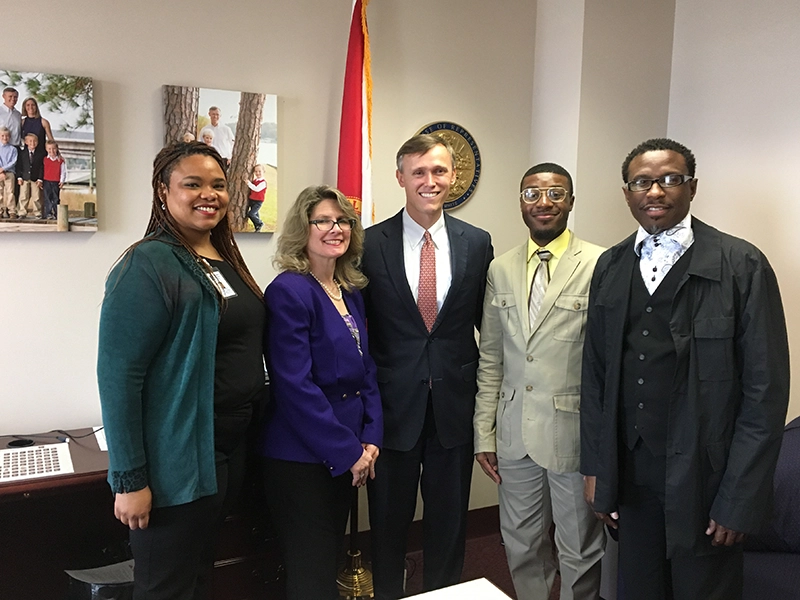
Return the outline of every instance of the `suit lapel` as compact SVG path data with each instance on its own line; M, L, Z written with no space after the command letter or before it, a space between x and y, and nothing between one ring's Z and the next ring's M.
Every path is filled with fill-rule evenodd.
M395 289L398 299L405 308L427 333L425 325L408 284L405 268L403 246L402 211L394 217L383 231L384 237L381 244L381 251L387 274Z
M519 321L522 325L526 339L530 336L531 332L528 314L528 303L530 290L527 283L527 242L517 249L517 254L512 262L509 275L511 280L511 284L518 311Z
M445 212L445 223L450 247L451 281L445 300L438 314L431 332L435 330L444 318L457 297L466 273L469 248L469 242L465 235L463 229L458 222L448 217Z
M640 276L637 268L635 268L638 258L633 249L635 238L635 233L617 247L611 261L615 268L608 270L608 280L604 287L608 290L606 301L606 322L610 327L609 335L614 335L621 342L628 311L630 299L630 292L633 276Z
M551 279L546 290L536 322L530 332L530 336L534 335L544 320L567 283L581 262L580 258L581 248L574 234L571 234L568 246L566 250L559 260L555 270L551 275Z

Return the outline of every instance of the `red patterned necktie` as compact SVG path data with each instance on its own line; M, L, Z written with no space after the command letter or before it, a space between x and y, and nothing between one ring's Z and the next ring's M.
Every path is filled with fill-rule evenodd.
M420 262L420 271L417 304L421 315L428 331L430 332L436 319L437 313L436 276L435 249L430 233L426 230L424 234L424 241L421 249Z

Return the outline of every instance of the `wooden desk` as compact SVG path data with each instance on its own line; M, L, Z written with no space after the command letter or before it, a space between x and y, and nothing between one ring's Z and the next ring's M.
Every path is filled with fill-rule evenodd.
M0 599L46 599L60 600L66 598L69 579L64 570L96 567L130 558L127 545L128 529L113 517L113 497L106 481L108 463L107 454L99 449L94 435L76 439L72 437L92 433L90 428L70 430L70 450L75 473L0 484ZM282 574L275 536L271 534L259 492L261 488L256 472L252 472L238 511L227 519L221 534L214 574L214 600L279 599L284 597ZM29 437L39 444L54 443L61 433L53 432ZM0 448L5 449L13 437L0 435Z
M127 530L113 517L113 499L105 480L107 468L107 455L99 449L94 435L78 439L71 439L69 445L75 473L0 484L0 598L65 598L69 579L62 570L70 568L86 568L109 563L111 554L124 552ZM57 442L56 436L64 434L53 432L30 437L37 445ZM93 431L89 428L70 431L71 436L80 436ZM1 436L0 447L5 449L13 437Z

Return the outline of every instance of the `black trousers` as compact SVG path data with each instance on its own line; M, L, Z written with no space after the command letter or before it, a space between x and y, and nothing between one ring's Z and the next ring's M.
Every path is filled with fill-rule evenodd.
M353 494L352 475L349 471L334 478L323 464L303 463L264 458L263 463L265 491L273 523L278 533L287 576L287 600L337 600L339 596L336 583L337 573L337 561L342 545Z
M741 544L725 548L715 548L713 553L699 556L690 551L667 559L664 503L666 472L666 459L662 456L654 456L640 438L633 451L621 446L622 470L622 485L619 509L619 563L623 580L625 600L736 600L742 598L743 557Z
M368 481L373 577L376 600L390 600L403 597L404 571L408 532L414 516L419 484L424 504L423 523L423 551L424 555L423 588L427 591L455 584L460 581L464 560L466 533L466 521L474 456L472 443L449 448L441 446L429 404L425 426L417 444L409 451L382 449L376 465L376 479Z
M245 442L241 442L230 454L216 451L216 465L217 493L186 504L168 507L154 508L151 512L148 528L130 531L130 544L135 559L134 582L134 600L206 600L211 598L211 581L216 543L221 525L234 503L241 489L245 470Z

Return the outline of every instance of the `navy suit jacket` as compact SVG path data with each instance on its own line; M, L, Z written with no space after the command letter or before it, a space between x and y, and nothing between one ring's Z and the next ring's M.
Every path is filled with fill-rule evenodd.
M364 291L372 353L378 368L378 380L384 411L384 447L405 452L415 445L422 431L430 391L438 435L443 446L448 448L472 442L472 420L477 389L476 378L478 351L475 339L475 329L480 327L487 269L493 257L491 238L487 232L445 214L445 221L450 247L452 281L444 303L429 334L408 284L404 266L402 212L367 229L362 269L370 281Z
M278 275L266 289L267 322L265 342L272 399L260 441L260 449L263 456L298 462L325 464L333 477L345 473L363 454L362 442L381 446L383 426L380 398L375 377L375 365L369 354L363 300L359 292L344 293L345 304L356 321L360 333L363 355L359 354L357 346L345 322L322 288L311 276L292 272L285 272Z
M16 167L16 176L26 181L37 181L43 179L43 164L44 154L41 154L38 148L33 155L33 160L31 160L30 153L27 147L18 150L18 157Z

